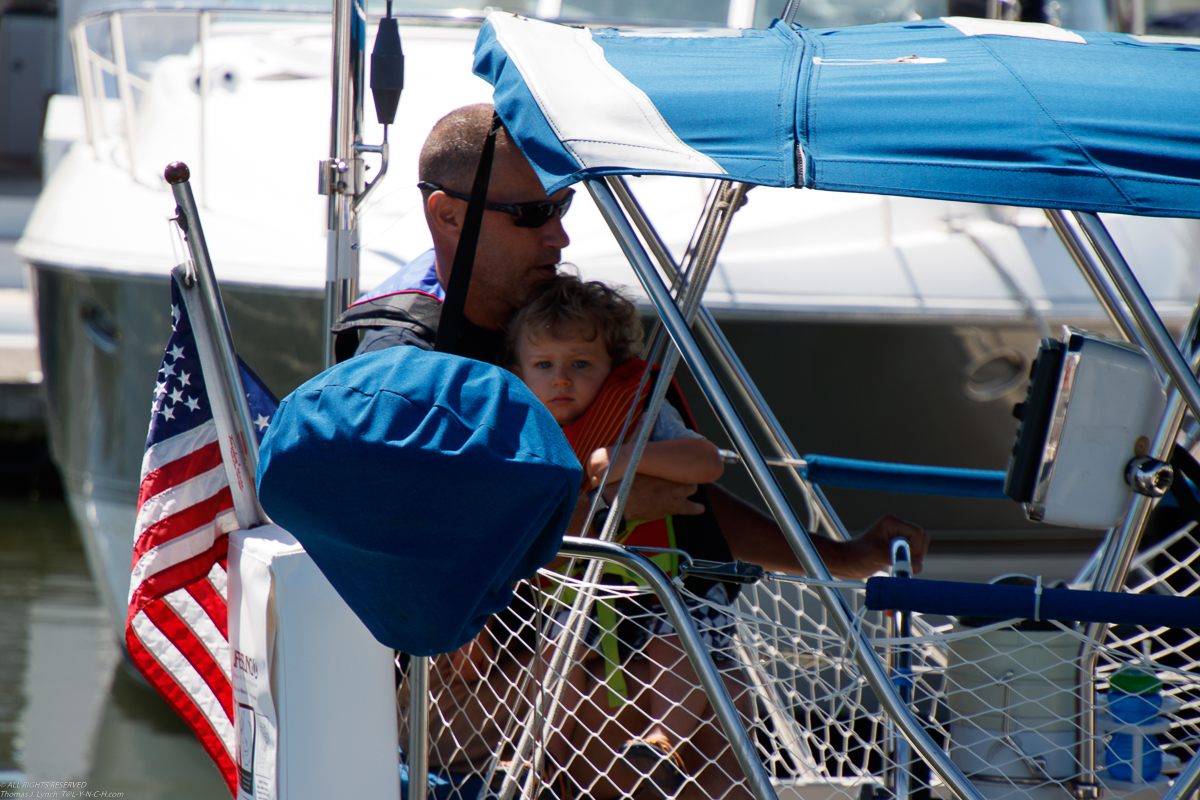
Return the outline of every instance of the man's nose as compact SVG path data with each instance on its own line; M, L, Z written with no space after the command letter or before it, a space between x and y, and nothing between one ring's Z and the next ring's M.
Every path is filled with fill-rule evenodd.
M543 241L546 245L560 249L567 247L570 242L569 238L565 230L561 217L555 216L542 227L543 237Z

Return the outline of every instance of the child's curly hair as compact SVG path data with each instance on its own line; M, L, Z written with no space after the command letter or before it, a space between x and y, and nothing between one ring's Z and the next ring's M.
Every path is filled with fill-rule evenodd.
M510 364L515 363L517 346L526 332L536 337L546 332L558 340L580 335L590 341L602 336L615 367L642 352L643 329L640 316L634 305L623 292L598 281L584 281L572 274L560 274L537 288L531 301L517 312L507 328L507 357Z

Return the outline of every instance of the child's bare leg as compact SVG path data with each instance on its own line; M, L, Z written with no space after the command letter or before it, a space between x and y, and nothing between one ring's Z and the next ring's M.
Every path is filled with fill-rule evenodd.
M680 752L695 781L686 783L679 800L750 800L751 796L745 784L743 771L721 725L715 716L710 705L706 703L702 719L688 741L681 744ZM744 725L749 721L752 699L743 672L739 669L722 670L723 680Z
M647 741L665 743L671 750L688 739L699 725L708 706L707 698L699 684L699 680L676 635L652 637L642 650L645 660L640 662L641 669L635 669L646 686L644 707L648 706L651 723L641 738Z

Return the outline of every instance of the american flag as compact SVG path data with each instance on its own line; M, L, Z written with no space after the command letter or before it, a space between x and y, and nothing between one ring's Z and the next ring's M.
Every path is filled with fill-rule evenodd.
M172 332L156 381L150 426L142 466L126 632L126 649L139 670L195 732L236 796L236 766L226 604L226 561L229 533L238 527L214 421L187 312L178 285L172 280ZM239 359L256 433L260 438L279 402Z

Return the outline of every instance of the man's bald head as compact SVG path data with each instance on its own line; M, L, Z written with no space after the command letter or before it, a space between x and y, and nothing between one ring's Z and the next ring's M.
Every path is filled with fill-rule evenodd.
M464 311L467 320L481 327L498 331L518 308L524 305L535 287L555 275L562 249L570 243L557 214L538 227L518 227L512 214L489 207L483 214L472 277ZM447 286L464 226L467 203L461 196L471 192L482 149L493 115L493 106L482 104L462 108L447 115L434 126L419 157L419 177L424 183L425 216L433 240L438 278L443 287ZM549 197L533 168L501 127L487 195L489 203L514 204L564 200L566 188ZM433 184L460 196L455 197L427 186Z
M419 156L418 179L464 193L471 191L484 141L490 128L494 110L492 104L476 104L458 109L448 114L436 123L426 140ZM511 142L503 125L497 136L497 148L510 146Z

